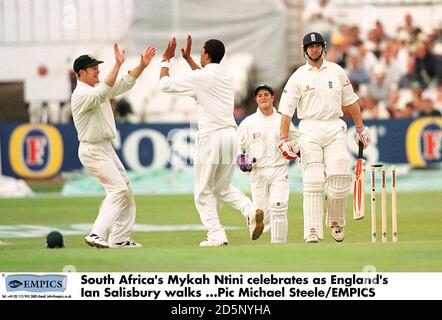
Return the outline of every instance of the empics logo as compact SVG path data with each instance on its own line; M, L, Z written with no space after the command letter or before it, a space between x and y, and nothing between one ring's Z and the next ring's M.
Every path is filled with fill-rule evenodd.
M6 291L9 292L20 291L37 292L64 292L66 289L67 277L62 275L9 275L5 277Z
M23 286L23 283L17 280L13 280L9 282L8 285L12 288L14 289L20 287L22 284Z
M45 178L50 177L58 173L63 161L63 142L60 134L57 128L49 125L34 125L26 124L18 127L12 132L9 145L9 154L11 167L17 175L27 178Z

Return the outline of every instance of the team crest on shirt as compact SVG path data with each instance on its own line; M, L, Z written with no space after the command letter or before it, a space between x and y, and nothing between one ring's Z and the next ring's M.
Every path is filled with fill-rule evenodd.
M256 132L252 134L253 139L256 139L261 137L261 133L260 132Z

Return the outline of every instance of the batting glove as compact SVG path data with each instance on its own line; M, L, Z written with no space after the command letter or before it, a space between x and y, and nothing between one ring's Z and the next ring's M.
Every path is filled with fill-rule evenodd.
M370 141L370 137L368 128L364 126L360 127L357 127L355 128L356 132L356 140L358 144L359 140L363 145L363 149L366 149Z
M293 143L287 138L282 138L278 145L278 148L281 154L285 159L290 160L295 160L298 156L299 151L299 147L298 145Z
M252 159L246 154L241 154L237 156L237 163L239 166L240 170L244 172L248 172L252 171L253 165L256 161L256 158L253 157Z

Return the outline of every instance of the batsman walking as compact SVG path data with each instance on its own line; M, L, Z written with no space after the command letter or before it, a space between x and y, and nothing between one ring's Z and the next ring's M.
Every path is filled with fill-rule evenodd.
M102 203L99 213L90 234L84 238L88 245L99 248L138 248L143 246L131 240L130 236L135 222L136 208L133 192L125 169L112 146L111 142L116 136L116 125L111 105L109 100L130 90L144 69L148 66L156 51L153 47L148 47L141 56L139 64L125 75L117 80L118 73L125 59L125 50L120 51L118 46L115 42L114 46L115 64L103 82L99 82L99 64L103 63L91 55L82 55L75 60L73 68L78 78L77 85L71 97L71 103L73 119L80 143L78 153L79 158L83 166L99 180L106 192L106 196Z
M279 110L282 114L280 136L282 146L286 145L286 149L290 149L289 143L287 139L289 126L296 110L300 122L298 127L300 136L299 140L301 156L301 165L303 184L304 240L308 243L316 243L323 238L323 206L324 186L327 185L327 200L326 223L331 229L332 237L339 242L344 239L344 234L346 203L351 187L351 164L346 142L347 124L341 119L344 108L351 116L356 126L356 140L362 142L364 149L369 145L369 129L363 125L358 99L346 74L340 66L324 59L326 52L326 44L321 34L312 31L304 36L302 46L307 63L297 69L287 82L280 100Z
M228 244L228 238L218 216L218 210L224 202L241 211L248 222L250 234L253 240L258 239L264 230L264 214L262 210L256 208L245 194L231 184L231 180L235 169L235 160L238 147L237 134L237 126L233 116L234 102L233 76L220 64L225 52L224 44L220 40L213 39L206 41L200 52L200 58L201 68L190 56L192 39L188 34L186 47L181 50L183 57L191 67L192 71L180 77L173 77L169 76L170 59L174 57L176 46L176 39L172 38L164 51L160 74L159 88L164 92L193 97L197 103L198 129L194 160L194 200L202 222L208 230L207 238L200 243L201 247L222 246Z

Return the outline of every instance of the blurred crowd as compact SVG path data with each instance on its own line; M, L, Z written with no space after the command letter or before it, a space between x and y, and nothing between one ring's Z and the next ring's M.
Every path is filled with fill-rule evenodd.
M375 27L368 30L367 34L362 34L359 25L340 25L332 32L325 35L329 40L327 60L337 63L345 69L360 99L359 101L364 119L381 119L432 116L440 116L442 112L442 28L434 28L431 33L425 33L419 26L415 25L411 14L406 14L401 25L397 26L395 34L387 34L381 21L376 21Z
M363 32L360 25L340 25L333 19L337 16L329 0L308 1L304 14L304 32L316 31L322 33L327 42L327 60L337 63L345 69L360 99L359 101L364 119L379 119L436 116L442 116L442 28L435 27L430 33L426 33L414 22L411 14L405 14L402 23L398 25L394 34L387 34L381 21L377 21L373 27ZM29 105L30 121L57 124L71 122L70 101L35 101ZM118 121L132 121L129 116L137 111L137 105L129 98L111 102ZM176 110L164 107L168 102L162 101L157 107L168 116L166 120L150 115L143 117L138 117L136 122L151 121L167 121ZM247 108L239 103L235 108L235 119L241 119L247 114ZM70 70L69 76L72 92L76 83L75 74ZM42 80L46 74L39 66L38 73ZM182 121L190 121L193 119L185 116ZM246 86L242 85L237 87L245 87L244 91L251 91ZM153 110L150 105L144 109ZM149 93L150 101L154 94Z

